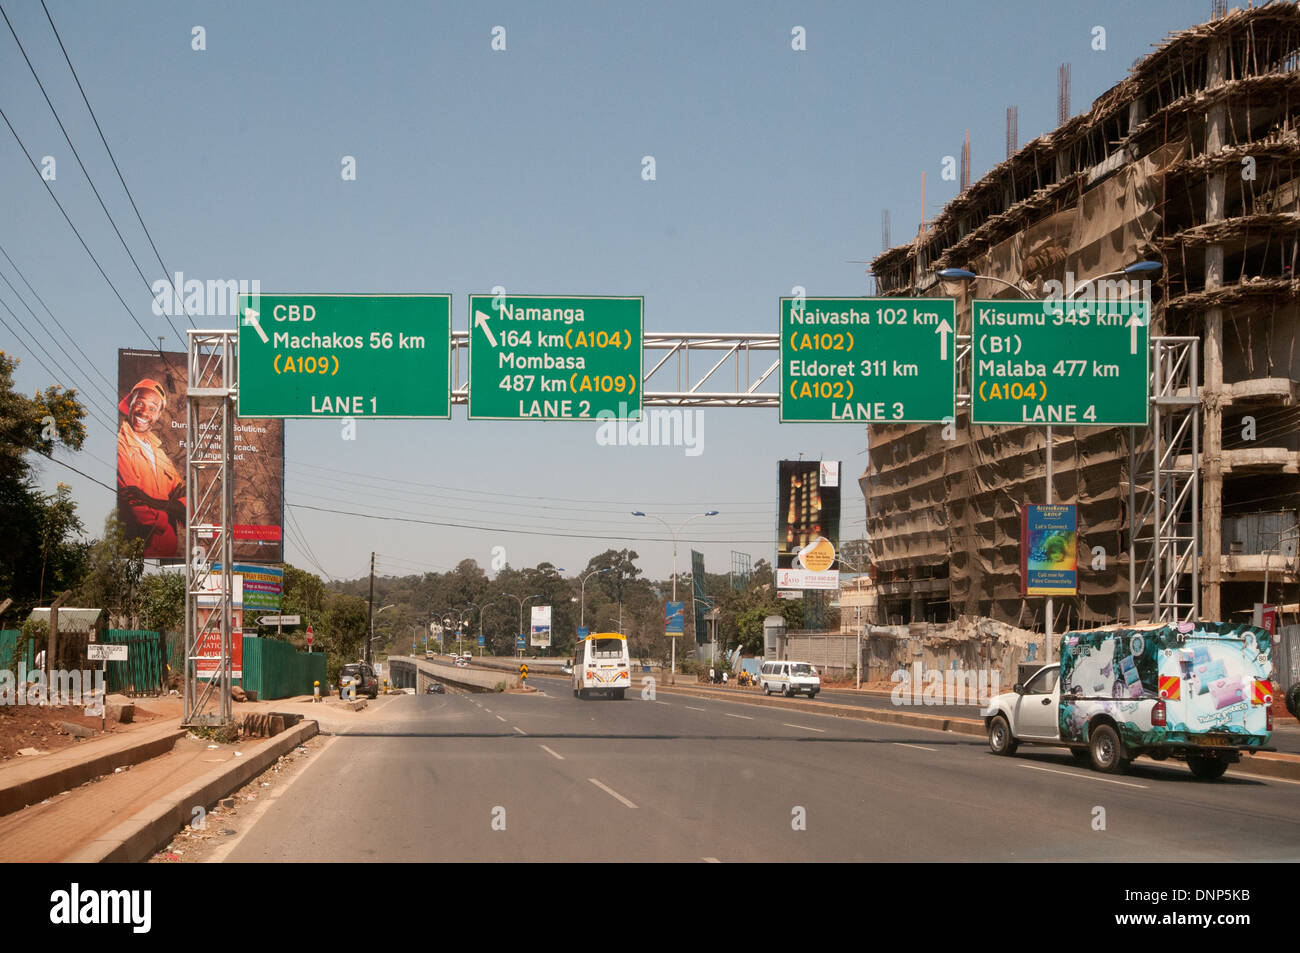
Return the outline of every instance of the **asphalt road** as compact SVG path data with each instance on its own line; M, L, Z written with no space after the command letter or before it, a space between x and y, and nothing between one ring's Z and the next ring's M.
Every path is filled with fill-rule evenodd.
M580 700L549 682L542 695L464 694L395 697L358 718L356 729L333 740L232 848L230 861L779 861L1064 860L1151 861L1300 860L1300 784L1229 774L1219 783L1196 782L1183 765L1138 764L1124 777L1100 776L1053 749L1023 749L1017 758L994 758L980 740L945 733L665 694L654 700Z

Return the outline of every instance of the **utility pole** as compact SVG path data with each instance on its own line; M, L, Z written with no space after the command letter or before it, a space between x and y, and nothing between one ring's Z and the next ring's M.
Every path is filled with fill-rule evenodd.
M372 550L370 564L369 597L368 620L368 630L373 637L374 599L374 570L375 554ZM370 661L371 645L371 639L366 640L364 659L368 665Z

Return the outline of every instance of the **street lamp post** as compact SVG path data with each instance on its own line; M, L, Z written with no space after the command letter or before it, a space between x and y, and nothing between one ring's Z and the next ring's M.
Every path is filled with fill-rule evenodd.
M381 613L387 609L395 607L396 604L390 604L382 607L372 614L371 619L370 640L366 647L366 657L370 658L370 648L375 640L374 628L375 618Z
M662 523L669 531L673 539L673 560L672 601L677 602L677 558L679 534L694 519L718 515L718 510L711 510L690 517L675 530L663 519L657 516L650 515L649 517ZM676 638L670 636L671 655L670 670L670 684L675 684L675 656ZM632 515L638 517L647 517L648 514L641 511L633 511Z
M613 567L608 567L590 572L582 579L581 584L580 617L580 627L585 627L585 586L588 580L594 575L609 572L611 571Z
M1138 261L1122 269L1085 280L1074 288L1066 300L1076 298L1082 289L1095 282L1122 275L1130 276L1153 273L1162 267L1161 263L1152 261ZM1010 287L1027 300L1037 300L1015 284L995 276L977 274L966 269L946 268L937 272L939 279L948 280L973 281L977 279L995 281ZM1045 481L1045 504L1050 505L1054 503L1053 484L1053 428L1049 424L1045 429L1045 462L1046 466ZM1049 595L1045 597L1045 647L1046 661L1051 662L1053 653L1054 598Z
M515 600L519 606L519 621L517 635L523 635L523 608L525 603L535 598L545 598L540 594L536 594L521 598L508 593L502 595ZM516 658L519 654L518 640L516 636Z

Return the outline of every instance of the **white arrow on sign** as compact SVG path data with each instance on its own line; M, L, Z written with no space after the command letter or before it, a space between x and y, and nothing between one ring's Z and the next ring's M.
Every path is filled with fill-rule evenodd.
M301 619L300 615L270 615L257 618L259 625L270 626L280 625L287 626L291 626L300 624Z
M258 334L264 343L269 343L269 338L265 331L261 328L259 321L260 313L252 308L246 308L244 314L244 321L245 325L252 326Z
M1131 316L1127 326L1131 329L1131 347L1130 351L1131 355L1136 355L1138 347L1138 328L1143 326L1143 322L1137 314Z
M948 334L952 333L952 328L944 318L935 329L935 333L940 334L940 360L945 362L947 358L948 338Z
M478 327L482 329L492 347L497 347L497 341L488 327L489 316L481 311L475 310L475 322Z

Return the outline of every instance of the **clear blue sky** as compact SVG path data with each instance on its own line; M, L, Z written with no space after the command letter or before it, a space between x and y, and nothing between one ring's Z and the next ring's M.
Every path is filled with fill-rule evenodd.
M466 295L500 284L523 292L645 295L647 331L775 331L779 297L801 284L813 295L870 294L863 264L881 250L881 209L891 210L895 245L916 232L923 170L932 217L957 190L939 174L969 128L975 179L1004 156L1004 108L1017 103L1021 143L1055 126L1057 64L1072 63L1073 112L1081 111L1169 33L1209 18L1210 1L1047 3L214 3L46 1L164 261L190 279L259 279L263 292L452 292L454 328L466 328ZM487 566L497 545L516 567L547 559L573 573L602 548L633 546L651 575L667 575L672 551L659 524L627 515L640 508L675 521L708 508L722 513L685 531L713 571L726 571L731 549L772 558L777 460L800 456L845 461L844 539L862 535L865 510L854 480L865 466L862 425L779 425L776 409L705 409L702 454L671 448L597 446L593 424L468 422L458 406L451 421L360 421L357 441L342 441L337 421L287 423L287 502L464 523L613 537L581 539L423 526L295 510L319 563L334 577L359 576L374 549L388 573L447 567L468 556ZM148 335L137 328L85 254L6 128L0 128L0 242L103 376L115 384L118 347L179 346L120 247L4 24L0 24L0 103L34 158L57 157L55 191ZM67 69L38 1L2 2L99 189L151 282L161 276ZM53 381L25 342L0 326L0 349L24 358L17 380L25 392L56 382L80 386L95 375L54 327L74 363L35 332L58 361ZM70 483L88 527L98 533L114 494L54 464L43 465L42 484ZM115 434L92 420L85 453L59 456L111 486ZM13 293L0 282L0 300L35 326ZM356 156L357 181L341 180L342 156ZM657 181L642 181L642 156L655 156ZM506 27L506 52L490 49L495 25ZM794 26L806 28L807 51L790 49ZM206 28L206 51L191 50L193 26ZM1094 25L1106 28L1106 51L1092 50ZM289 544L288 560L308 565L299 545Z

